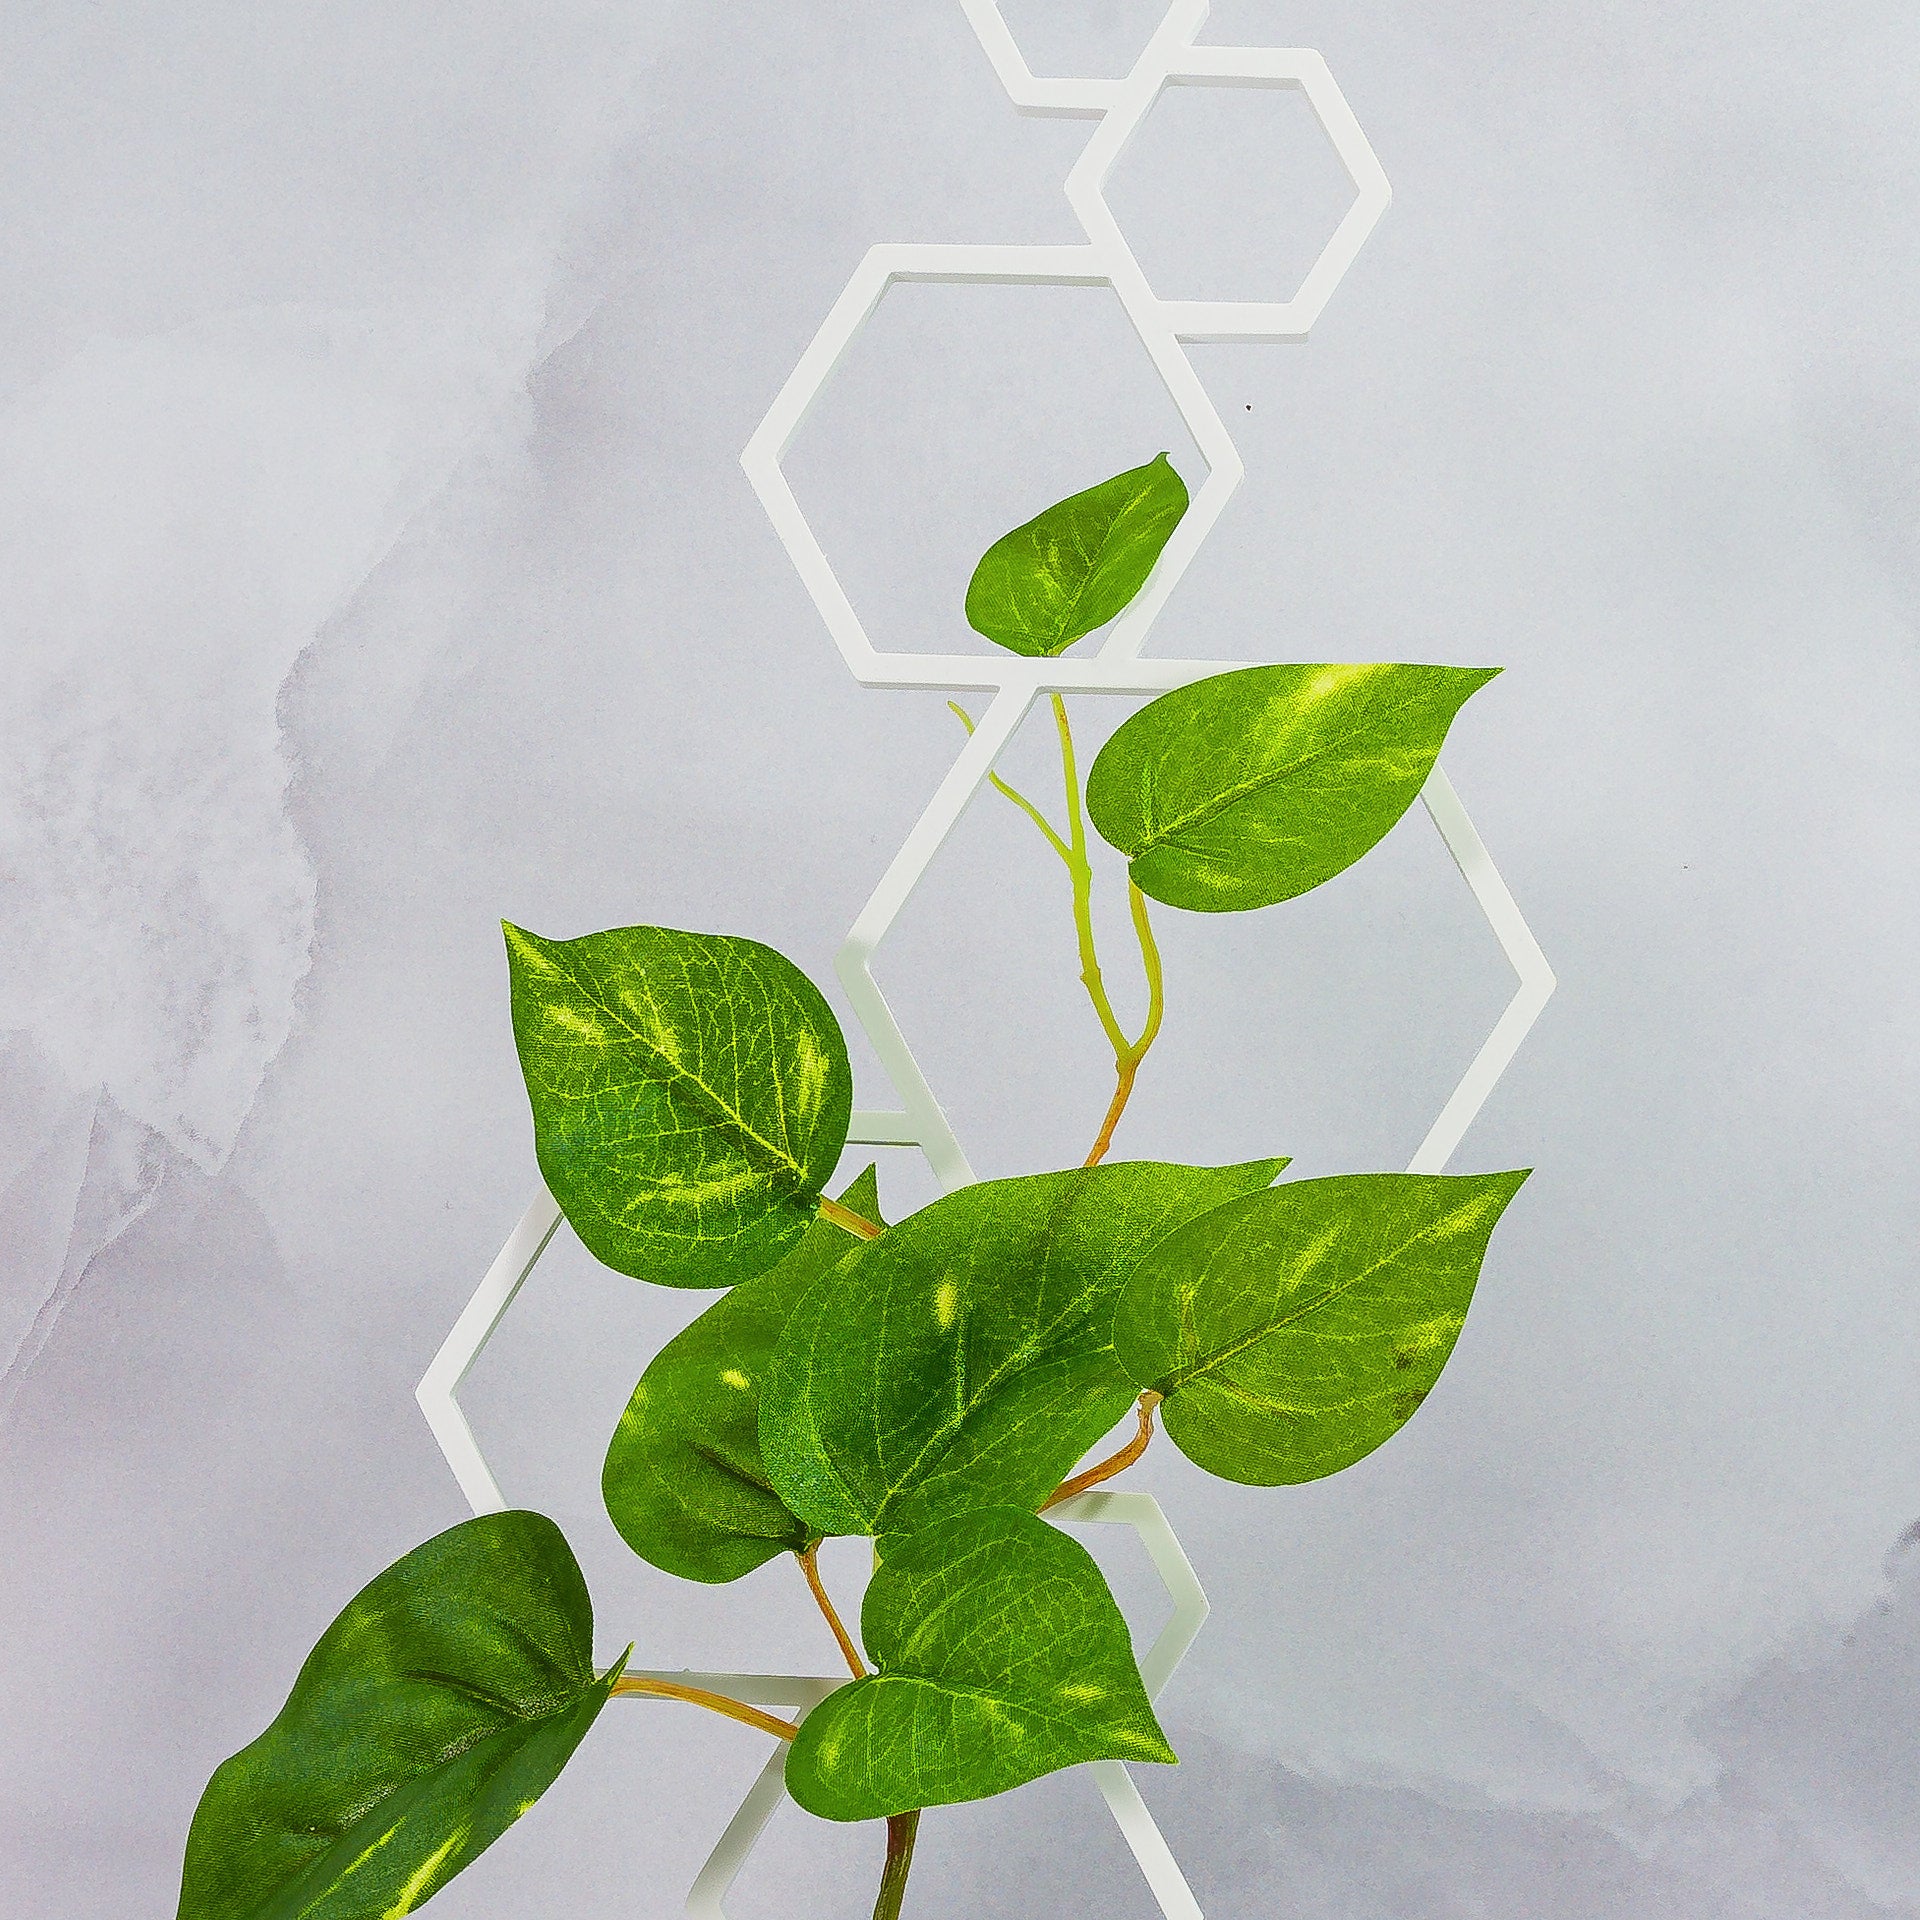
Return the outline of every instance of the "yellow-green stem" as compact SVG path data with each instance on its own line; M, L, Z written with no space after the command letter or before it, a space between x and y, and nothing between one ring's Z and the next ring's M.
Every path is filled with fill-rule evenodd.
M1073 741L1064 697L1056 691L1051 698L1062 754L1063 776L1069 812L1069 868L1072 880L1074 918L1082 968L1082 981L1118 1062L1131 1046L1117 1019L1105 989L1097 956L1091 912L1092 868L1087 856L1086 830Z
M1069 870L1082 982L1115 1057L1116 1088L1099 1134L1083 1165L1096 1166L1109 1150L1113 1134L1130 1099L1140 1064L1160 1031L1164 1012L1164 983L1160 957L1148 917L1145 897L1129 877L1129 904L1150 995L1146 1023L1139 1038L1130 1042L1116 1015L1099 966L1091 909L1092 873L1076 757L1065 700L1058 692L1050 696L1061 747L1063 776L1068 812L1068 833L1064 838L1036 804L993 772L988 777L995 788L1027 814ZM970 715L956 702L947 703L971 736L975 727Z
M1146 1023L1138 1040L1116 1054L1116 1088L1097 1138L1083 1165L1097 1165L1109 1149L1115 1129L1129 1101L1140 1064L1159 1033L1164 1015L1164 978L1160 958L1147 913L1145 896L1129 877L1129 902L1149 989L1149 1005Z
M1072 860L1068 847L1041 809L1031 800L996 773L989 772L990 785L1025 813L1040 831L1057 855L1071 868ZM957 702L949 701L947 706L961 721L969 737L975 732L975 724L970 715Z

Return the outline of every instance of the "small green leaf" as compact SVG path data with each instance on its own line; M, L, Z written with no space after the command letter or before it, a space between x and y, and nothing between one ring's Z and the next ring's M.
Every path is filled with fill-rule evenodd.
M1126 1625L1094 1561L1077 1543L1030 1514L1011 1508L985 1508L950 1517L907 1536L890 1537L862 1604L862 1638L877 1672L837 1690L807 1716L786 1760L786 1788L803 1808L823 1818L850 1822L991 1796L1061 1768L1096 1759L1175 1762L1141 1684Z
M1136 1392L1111 1350L1113 1304L1135 1265L1166 1233L1231 1198L1263 1188L1285 1164L1282 1159L1217 1169L1130 1162L977 1184L948 1195L847 1256L795 1309L779 1342L761 1406L761 1440L768 1477L790 1509L821 1534L871 1534L911 1529L942 1515L990 1503L1036 1508L1127 1411Z
M329 1627L307 1659L284 1708L262 1736L217 1769L199 1804L188 1839L178 1920L399 1920L465 1867L538 1799L564 1766L607 1700L621 1666L596 1679L591 1665L592 1607L577 1565L559 1529L532 1512L504 1512L467 1521L420 1546L371 1582Z
M1027 657L1051 657L1117 616L1139 593L1188 506L1187 488L1165 455L1062 501L994 543L979 562L967 591L966 611L970 626L995 643Z
M683 1578L716 1584L737 1579L782 1551L803 1549L815 1535L789 1510L768 1482L759 1442L760 1391L778 1337L805 1292L857 1245L841 1227L817 1219L795 1249L770 1270L738 1285L667 1344L646 1369L619 1424L606 1456L602 1485L608 1513L627 1544L650 1564ZM876 1170L870 1166L840 1198L867 1219L879 1222Z
M534 1114L537 1158L547 1184L581 1239L598 1258L621 1272L669 1286L728 1286L774 1264L801 1240L842 1151L851 1116L852 1076L839 1023L816 987L783 956L756 941L647 927L624 928L568 941L548 941L509 924L505 929L511 969L514 1032Z
M1527 1175L1522 1171L1475 1176L1353 1175L1295 1182L1227 1204L1165 1240L1137 1269L1121 1298L1115 1320L1115 1350L1135 1383L1162 1392L1165 1432L1197 1465L1224 1478L1254 1485L1296 1484L1331 1475L1366 1456L1406 1423L1438 1378L1464 1321L1493 1227Z
M1131 876L1145 894L1170 905L1196 911L1236 911L1266 906L1300 895L1341 872L1378 843L1409 807L1430 773L1458 708L1500 670L1385 664L1269 666L1224 673L1162 696L1127 720L1099 751L1087 781L1087 808L1097 831L1129 859Z

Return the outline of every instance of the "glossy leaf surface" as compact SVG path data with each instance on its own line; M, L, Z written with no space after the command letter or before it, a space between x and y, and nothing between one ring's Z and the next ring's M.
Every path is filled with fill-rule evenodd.
M178 1920L398 1920L474 1859L550 1786L598 1715L619 1669L596 1679L591 1666L592 1609L578 1567L557 1527L536 1514L511 1511L470 1520L425 1543L372 1581L328 1628L303 1667L285 1707L264 1734L216 1770L192 1822Z
M660 1350L638 1383L608 1450L602 1482L607 1511L627 1544L648 1562L680 1577L714 1584L737 1579L782 1551L803 1549L815 1535L789 1510L768 1482L758 1439L761 1392L777 1339L802 1296L856 1245L843 1228L817 1219L793 1252L772 1269L736 1286ZM869 1167L840 1198L868 1220L879 1221L876 1171Z
M941 1515L989 1503L1036 1508L1128 1410L1136 1391L1111 1350L1114 1304L1133 1267L1160 1238L1224 1201L1267 1185L1284 1160L1215 1169L1131 1162L978 1184L948 1195L858 1249L798 1305L779 1343L762 1407L761 1438L769 1477L791 1509L821 1533L877 1534L916 1528Z
M970 626L997 644L1028 657L1051 657L1117 616L1137 595L1189 505L1186 486L1164 455L1062 501L995 542L978 563L967 592L966 611Z
M1344 870L1382 839L1416 798L1464 701L1499 671L1388 664L1259 667L1219 675L1162 696L1124 722L1099 752L1087 780L1087 813L1102 836L1129 858L1131 875L1145 895L1194 911L1233 911L1267 906L1302 894Z
M851 1112L851 1073L839 1024L816 987L782 955L755 941L648 927L619 929L568 941L549 941L508 925L514 1032L533 1110L538 1163L554 1197L589 1250L618 1271L671 1286L729 1286L771 1266L800 1242L843 1148Z
M1470 1176L1352 1175L1296 1182L1229 1204L1167 1239L1141 1264L1122 1295L1115 1321L1115 1347L1133 1382L1161 1391L1164 1431L1196 1464L1224 1478L1256 1485L1298 1484L1337 1472L1373 1451L1412 1417L1454 1349L1493 1228L1526 1173Z
M1013 1508L986 1508L952 1517L888 1542L862 1605L862 1637L876 1672L837 1691L807 1716L786 1762L786 1787L800 1805L821 1817L847 1822L987 1797L1058 1769L1090 1760L1175 1761L1142 1687L1126 1625L1096 1565L1082 1547L1038 1518Z

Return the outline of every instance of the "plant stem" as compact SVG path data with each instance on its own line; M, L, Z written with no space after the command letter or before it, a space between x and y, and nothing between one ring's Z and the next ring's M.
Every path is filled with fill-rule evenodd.
M872 1920L898 1920L913 1854L920 1813L915 1811L889 1817L887 1824L887 1846L886 1859Z
M1083 1166L1095 1166L1108 1152L1117 1125L1129 1101L1140 1065L1159 1032L1164 1012L1164 981L1159 954L1148 918L1145 896L1129 878L1129 904L1149 989L1148 1019L1138 1040L1129 1041L1115 1013L1099 966L1091 911L1092 873L1076 756L1064 697L1055 691L1051 699L1061 750L1069 832L1064 839L1038 807L994 773L989 776L993 786L1029 816L1068 868L1073 892L1073 911L1084 986L1115 1057L1116 1089L1098 1137ZM965 709L952 700L948 704L971 736L975 726Z
M879 1239L883 1230L880 1226L823 1194L819 1200L818 1211L820 1217L860 1239L869 1241Z
M1116 1453L1082 1473L1062 1483L1041 1507L1043 1512L1112 1478L1136 1462L1147 1450L1154 1432L1153 1412L1163 1397L1158 1391L1148 1390L1140 1396L1137 1409L1138 1429L1136 1437Z
M696 1705L785 1740L794 1740L798 1731L797 1725L725 1696L674 1682L633 1676L624 1676L613 1685L612 1694L668 1699Z
M1083 1167L1093 1167L1103 1159L1111 1144L1113 1134L1129 1100L1138 1070L1138 1059L1128 1059L1123 1056L1116 1064L1116 1087L1099 1134L1083 1163Z
M855 1679L864 1678L867 1671L853 1642L835 1610L819 1573L817 1559L820 1542L816 1540L803 1551L797 1551L796 1556L816 1601L830 1628Z
M1083 1165L1097 1165L1108 1150L1116 1126L1129 1101L1140 1064L1159 1033L1164 1018L1164 974L1147 912L1145 895L1129 877L1129 904L1149 988L1148 1016L1140 1038L1116 1054L1116 1089L1100 1132Z
M1097 957L1091 913L1092 868L1087 857L1087 841L1074 748L1064 697L1057 692L1050 697L1061 745L1063 773L1069 813L1069 846L1068 863L1072 880L1074 917L1082 969L1082 981L1118 1061L1130 1045L1115 1015L1104 985Z
M1143 968L1149 989L1149 1006L1147 1020L1140 1037L1130 1051L1142 1058L1157 1038L1163 1021L1165 1008L1164 975L1159 951L1149 920L1145 895L1130 876L1128 882L1130 911L1141 951Z
M1027 814L1059 857L1072 868L1072 857L1067 845L1038 806L998 775L990 772L989 781L993 787ZM975 724L968 713L957 702L949 701L947 706L961 721L970 738L975 730Z

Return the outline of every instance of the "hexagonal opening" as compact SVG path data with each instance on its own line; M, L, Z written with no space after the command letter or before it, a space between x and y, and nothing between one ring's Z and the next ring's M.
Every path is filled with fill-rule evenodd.
M1357 197L1357 190L1306 93L1296 86L1173 84L1164 87L1107 181L1106 200L1157 295L1168 300L1278 302L1292 300Z
M892 653L997 654L964 620L965 591L979 557L993 541L1055 501L1167 451L1193 491L1205 480L1206 465L1111 287L895 282L854 340L781 465L789 485L875 648ZM1099 646L1097 634L1078 643L1082 655Z
M1166 15L1166 0L999 0L999 10L1031 72L1037 77L1116 79L1127 76Z

